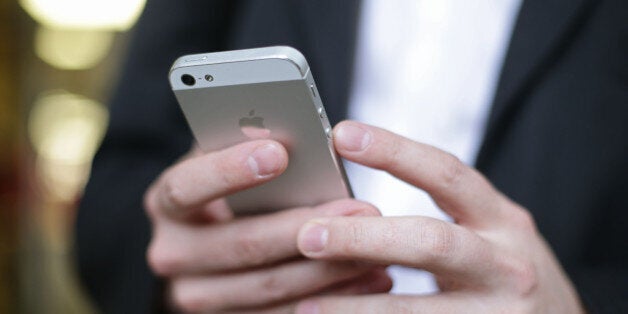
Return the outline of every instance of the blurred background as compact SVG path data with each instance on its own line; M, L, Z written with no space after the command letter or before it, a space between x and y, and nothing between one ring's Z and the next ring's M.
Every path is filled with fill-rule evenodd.
M72 263L72 226L78 200L89 174L91 160L104 134L108 119L107 100L116 80L132 28L143 8L145 0L0 0L0 309L0 313L94 313L93 309L80 287Z

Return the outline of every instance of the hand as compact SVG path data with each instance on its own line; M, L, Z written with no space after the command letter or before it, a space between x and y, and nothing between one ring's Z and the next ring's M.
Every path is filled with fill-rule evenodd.
M283 172L288 164L287 152L279 143L265 140L248 142L205 155L195 151L163 173L148 190L145 196L145 207L153 226L153 234L148 253L148 259L151 269L167 281L169 297L175 308L187 312L219 312L233 310L244 312L249 309L259 312L261 308L273 313L292 312L298 298L319 293L352 294L389 291L391 283L382 267L341 261L316 261L305 259L297 250L296 239L299 227L312 218L330 216L372 216L380 214L373 206L353 200L340 200L315 207L286 210L271 214L235 219L223 198L227 195L271 180Z
M495 190L487 180L475 170L466 166L453 156L428 145L417 143L381 129L354 122L343 122L334 129L335 146L340 155L354 162L385 171L429 193L440 208L453 217L455 224L421 216L392 218L372 217L358 217L320 218L312 220L301 228L298 238L299 249L308 257L318 260L337 261L351 260L366 261L383 265L398 264L427 270L435 275L441 292L433 295L419 296L396 296L384 294L355 297L322 297L303 302L298 306L298 313L430 313L434 312L495 313L578 313L583 311L575 290L551 251L537 230L531 216L526 210Z

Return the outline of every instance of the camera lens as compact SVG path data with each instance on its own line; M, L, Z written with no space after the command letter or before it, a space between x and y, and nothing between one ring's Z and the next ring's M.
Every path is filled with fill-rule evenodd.
M185 85L192 86L194 85L196 81L194 77L188 74L185 74L181 76L181 80Z

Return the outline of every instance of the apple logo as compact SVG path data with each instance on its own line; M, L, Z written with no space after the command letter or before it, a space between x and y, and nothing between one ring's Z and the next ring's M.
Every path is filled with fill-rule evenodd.
M247 117L243 117L239 119L239 123L240 129L243 134L250 139L265 139L270 137L271 130L265 128L263 123L264 119L261 117L255 115L255 110L250 110Z

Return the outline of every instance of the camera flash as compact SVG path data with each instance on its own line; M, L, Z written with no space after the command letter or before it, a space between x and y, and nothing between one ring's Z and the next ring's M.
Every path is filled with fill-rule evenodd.
M209 82L213 81L213 79L214 79L212 75L207 74L206 76L205 74L205 80Z

